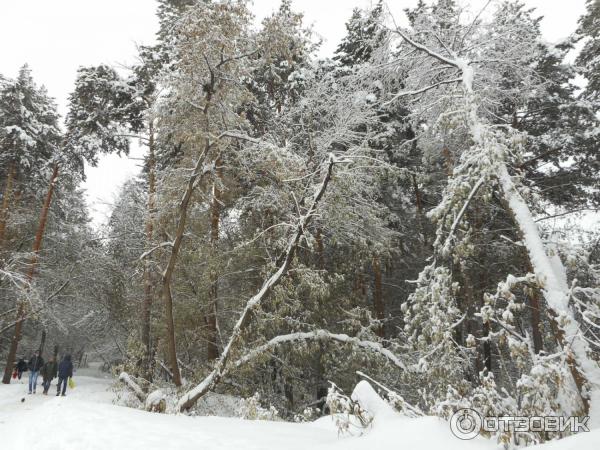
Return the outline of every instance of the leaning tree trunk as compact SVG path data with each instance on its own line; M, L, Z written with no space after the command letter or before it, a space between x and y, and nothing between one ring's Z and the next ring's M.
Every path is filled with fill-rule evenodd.
M46 227L49 210L59 172L59 166L55 163L48 190L42 209L38 228L35 237L32 250L32 256L26 278L28 282L32 281L34 277L38 261L38 257ZM26 317L25 304L23 301L19 301L16 318L14 335L11 343L7 357L6 365L2 382L6 385L10 383L12 369L15 360L18 347L21 337L23 323Z
M251 322L252 313L280 282L289 269L304 231L311 221L332 177L333 166L335 162L334 156L330 155L323 179L319 187L314 194L313 200L306 214L300 218L295 231L289 242L285 253L280 257L281 262L277 271L270 276L264 283L258 293L249 299L241 315L233 329L229 340L210 374L198 385L183 396L178 402L177 407L179 411L184 411L189 409L202 397L214 388L221 380L226 371L231 356L242 342L242 335Z
M152 382L152 356L151 333L151 315L153 299L153 287L150 254L145 258L143 280L144 278L144 299L142 309L142 324L141 331L142 343L144 346L144 358L142 370L146 379ZM149 251L152 244L153 234L153 216L155 208L155 170L154 127L152 119L150 119L149 128L149 141L148 145L149 149L148 162L148 199L146 225L146 244Z
M4 243L5 238L6 224L7 223L10 210L10 205L12 196L13 184L15 176L16 171L14 162L11 162L9 168L5 185L0 213L0 248L2 248Z

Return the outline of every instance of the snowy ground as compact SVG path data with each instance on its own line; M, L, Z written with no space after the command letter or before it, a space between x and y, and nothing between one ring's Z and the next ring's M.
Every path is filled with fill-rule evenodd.
M447 422L433 417L410 419L385 411L377 411L373 427L363 436L350 436L338 437L337 431L330 418L324 418L312 423L298 424L281 422L249 421L234 418L177 416L143 412L139 410L113 405L114 394L108 389L112 381L99 372L87 369L75 374L76 388L67 392L67 397L43 396L39 387L37 395L26 395L26 380L6 386L0 385L0 449L32 447L38 450L130 449L159 450L178 449L226 450L283 449L338 450L437 449L452 450L456 449L489 450L497 448L494 443L482 438L477 438L471 441L462 441L452 436ZM543 446L538 450L597 450L600 446L600 429ZM55 394L55 382L50 393Z

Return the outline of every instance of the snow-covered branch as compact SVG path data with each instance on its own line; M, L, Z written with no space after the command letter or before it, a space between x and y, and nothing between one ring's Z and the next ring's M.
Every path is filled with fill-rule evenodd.
M146 395L140 386L132 379L130 375L123 371L119 376L119 380L122 382L133 392L140 402L145 403L146 401Z
M378 342L362 340L358 338L349 336L345 334L333 333L326 330L317 330L309 332L300 332L277 336L266 343L254 349L235 362L232 366L238 367L274 348L282 344L300 341L315 340L326 341L331 340L357 347L373 352L382 356L394 365L402 370L406 371L407 369L404 363L393 353Z
M392 103L398 99L403 97L410 96L418 95L447 84L453 84L462 82L462 78L451 78L453 79L444 80L422 88L408 91L401 91L393 95L391 99L383 103L384 106Z
M463 206L460 211L455 218L453 223L449 231L444 244L442 247L442 253L444 254L448 253L454 234L468 207L476 193L485 182L485 178L481 177L475 184L471 190Z
M173 242L162 242L140 255L139 259L140 261L146 258L152 254L155 251L162 248L169 247L173 247Z

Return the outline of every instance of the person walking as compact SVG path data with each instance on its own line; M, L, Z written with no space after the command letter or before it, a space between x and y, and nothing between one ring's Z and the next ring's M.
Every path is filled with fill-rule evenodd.
M29 374L29 390L28 394L36 393L37 380L39 373L40 369L44 366L44 361L40 354L39 350L34 352L34 354L30 359L28 364Z
M71 354L66 354L58 366L58 377L57 392L56 396L61 395L61 383L62 385L62 396L66 396L66 390L69 377L70 379L73 375L73 365L71 361Z
M42 394L47 395L52 380L57 376L58 366L53 356L51 356L49 361L45 364L42 370L43 384L44 389Z
M27 370L27 364L24 360L23 358L20 358L16 366L17 372L17 376L19 380L21 379L23 372Z

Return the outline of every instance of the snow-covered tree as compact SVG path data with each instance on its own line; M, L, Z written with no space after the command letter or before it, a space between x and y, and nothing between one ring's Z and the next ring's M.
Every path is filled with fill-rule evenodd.
M400 70L404 75L405 88L392 96L395 101L410 97L414 119L428 125L421 127L420 144L435 150L441 138L451 143L452 172L442 200L430 215L439 225L435 244L433 266L455 263L473 253L468 241L474 232L473 225L466 221L465 213L476 204L484 205L491 200L500 199L499 206L512 221L527 253L527 259L545 302L549 321L553 324L562 358L558 363L570 373L570 386L575 386L580 396L579 407L586 411L589 406L588 390L598 383L598 366L590 357L590 350L569 302L570 292L560 260L553 257L550 249L545 246L517 175L511 174L509 167L521 159L527 144L527 134L515 132L510 126L494 125L497 105L511 98L524 102L532 91L544 88L542 77L530 63L531 48L535 48L537 40L535 29L519 7L509 3L500 4L491 23L485 24L477 18L472 23L462 24L459 10L452 2L441 2L431 8L423 6L412 18L411 29L394 28L389 30L397 36L401 47ZM519 82L513 90L506 89L503 74L510 72ZM566 343L564 334L573 335L573 341ZM562 405L564 413L574 413L568 406Z
M54 102L48 95L45 88L37 86L32 77L30 70L26 64L20 70L17 78L6 82L0 91L0 145L2 150L0 156L0 166L5 178L2 196L2 209L0 213L0 246L4 245L7 224L13 205L14 194L18 190L22 194L29 195L39 189L44 182L48 168L57 153L61 137L61 132L58 126L58 116Z
M600 64L598 56L600 52L600 5L597 0L586 0L587 12L579 19L579 27L577 31L577 37L583 40L583 47L576 60L578 68L587 81L587 85L584 91L584 98L595 104L596 109L600 98Z

